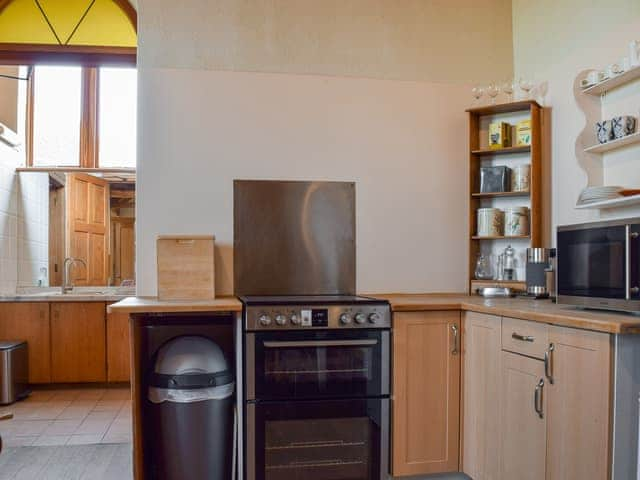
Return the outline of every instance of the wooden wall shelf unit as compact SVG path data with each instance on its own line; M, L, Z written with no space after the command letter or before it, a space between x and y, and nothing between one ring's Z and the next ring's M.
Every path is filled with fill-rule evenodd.
M524 278L508 282L476 280L474 274L476 260L482 249L483 242L514 240L514 248L520 251L526 247L542 247L542 117L543 109L535 100L522 101L472 108L467 110L469 126L469 238L469 291L473 294L478 287L492 285L508 286L518 290L525 290ZM514 237L477 237L476 215L477 209L486 206L498 208L514 205L512 200L519 198L526 200L530 209L530 235ZM530 164L530 190L525 192L480 193L480 167L498 157L494 164L509 164L512 158L519 159L525 156ZM482 125L492 118L500 115L511 115L531 119L531 145L511 147L498 150L490 150L481 143L481 135L487 134L482 129Z

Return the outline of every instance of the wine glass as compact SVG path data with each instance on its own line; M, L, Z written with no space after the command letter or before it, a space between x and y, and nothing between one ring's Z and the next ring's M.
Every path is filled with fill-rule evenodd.
M519 82L519 86L522 91L524 92L524 100L526 100L530 98L530 91L533 89L534 85L532 81L524 78L520 78Z
M502 92L506 95L508 103L513 101L514 82L512 80L508 80L504 82L503 81L501 88Z
M496 98L500 91L499 87L494 83L493 82L488 86L487 91L487 93L491 99L491 104L495 106L496 100Z
M480 101L484 93L484 88L481 86L475 86L472 90L472 94L475 100L475 102L478 106L480 103Z

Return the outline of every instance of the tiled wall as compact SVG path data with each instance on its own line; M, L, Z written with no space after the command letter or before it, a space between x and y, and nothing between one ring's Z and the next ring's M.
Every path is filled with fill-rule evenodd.
M18 239L18 183L15 169L20 163L20 154L0 141L0 295L15 293L17 283Z
M18 209L17 222L18 244L17 283L19 287L34 286L48 286L48 246L49 224L49 175L45 173L29 173L21 173L18 177Z

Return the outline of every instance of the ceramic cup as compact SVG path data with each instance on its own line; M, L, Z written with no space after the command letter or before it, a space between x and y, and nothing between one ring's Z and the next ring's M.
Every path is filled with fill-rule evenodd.
M612 121L608 120L596 123L596 133L599 143L605 143L613 139Z
M602 72L601 72L594 70L587 75L587 79L589 84L592 85L599 82L601 78Z
M613 136L616 139L622 138L635 132L636 128L636 118L631 116L617 116L611 120Z
M619 75L623 71L621 67L621 66L616 63L613 63L608 66L606 70L606 73L608 77L613 77Z

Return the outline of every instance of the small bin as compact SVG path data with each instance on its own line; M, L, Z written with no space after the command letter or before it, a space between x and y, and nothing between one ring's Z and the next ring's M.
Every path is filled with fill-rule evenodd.
M176 479L198 479L231 480L234 452L234 400L235 378L219 346L208 338L197 336L182 336L168 342L160 348L157 354L154 369L150 375L148 396L151 406L153 447L152 463L155 474L154 478L171 480Z
M0 341L0 405L7 405L15 402L29 395L30 391L28 381L28 346L26 341Z

